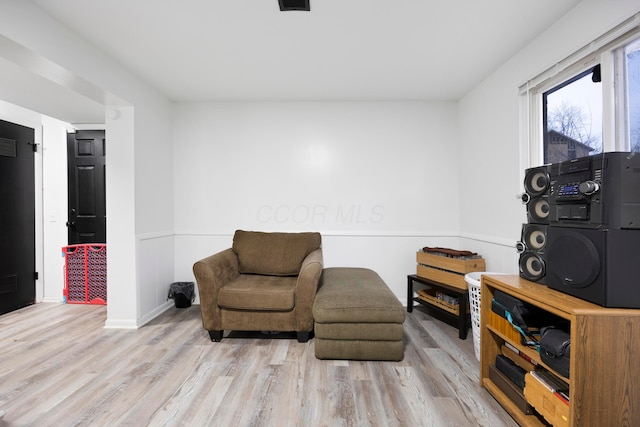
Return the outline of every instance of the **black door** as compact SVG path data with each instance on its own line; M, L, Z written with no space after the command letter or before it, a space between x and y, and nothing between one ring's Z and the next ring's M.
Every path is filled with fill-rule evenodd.
M35 303L35 187L34 164L34 130L26 127L0 120L0 315L31 304Z
M67 137L68 167L68 244L106 243L106 207L105 184L105 130L78 130L75 134L69 133Z

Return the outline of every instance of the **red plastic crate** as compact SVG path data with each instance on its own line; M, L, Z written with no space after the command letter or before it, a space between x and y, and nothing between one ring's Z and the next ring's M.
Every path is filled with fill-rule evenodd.
M62 247L62 249L65 259L65 264L64 273L65 277L64 298L66 303L87 304L98 304L105 305L107 301L107 253L106 244L79 244Z

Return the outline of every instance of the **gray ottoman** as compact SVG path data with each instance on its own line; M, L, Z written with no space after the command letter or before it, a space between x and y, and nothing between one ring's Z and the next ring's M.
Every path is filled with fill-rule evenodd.
M405 319L405 312L400 302L376 272L369 269L359 268L336 267L324 269L313 307L315 356L320 359L379 360L399 361L404 358L403 323Z

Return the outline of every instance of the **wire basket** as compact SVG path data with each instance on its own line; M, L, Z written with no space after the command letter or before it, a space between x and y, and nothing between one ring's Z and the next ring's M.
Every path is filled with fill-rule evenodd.
M471 314L471 318L473 337L475 355L478 361L480 360L480 314L481 294L480 279L483 272L473 272L465 275L465 281L467 282L469 293L469 302Z
M472 332L473 332L474 348L475 355L478 361L480 360L480 343L481 339L480 332L480 326L481 320L480 316L481 298L481 277L483 274L494 275L500 275L505 273L485 272L472 272L465 275L465 280L468 286L469 294L469 302L471 314Z

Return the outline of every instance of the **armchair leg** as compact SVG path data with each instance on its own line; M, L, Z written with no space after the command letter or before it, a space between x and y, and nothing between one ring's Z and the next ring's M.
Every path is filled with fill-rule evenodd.
M223 331L221 330L215 330L211 331L208 331L212 342L220 342L222 339L223 335Z
M304 343L308 341L309 337L309 331L298 331L297 333L296 331L297 341L300 343Z

